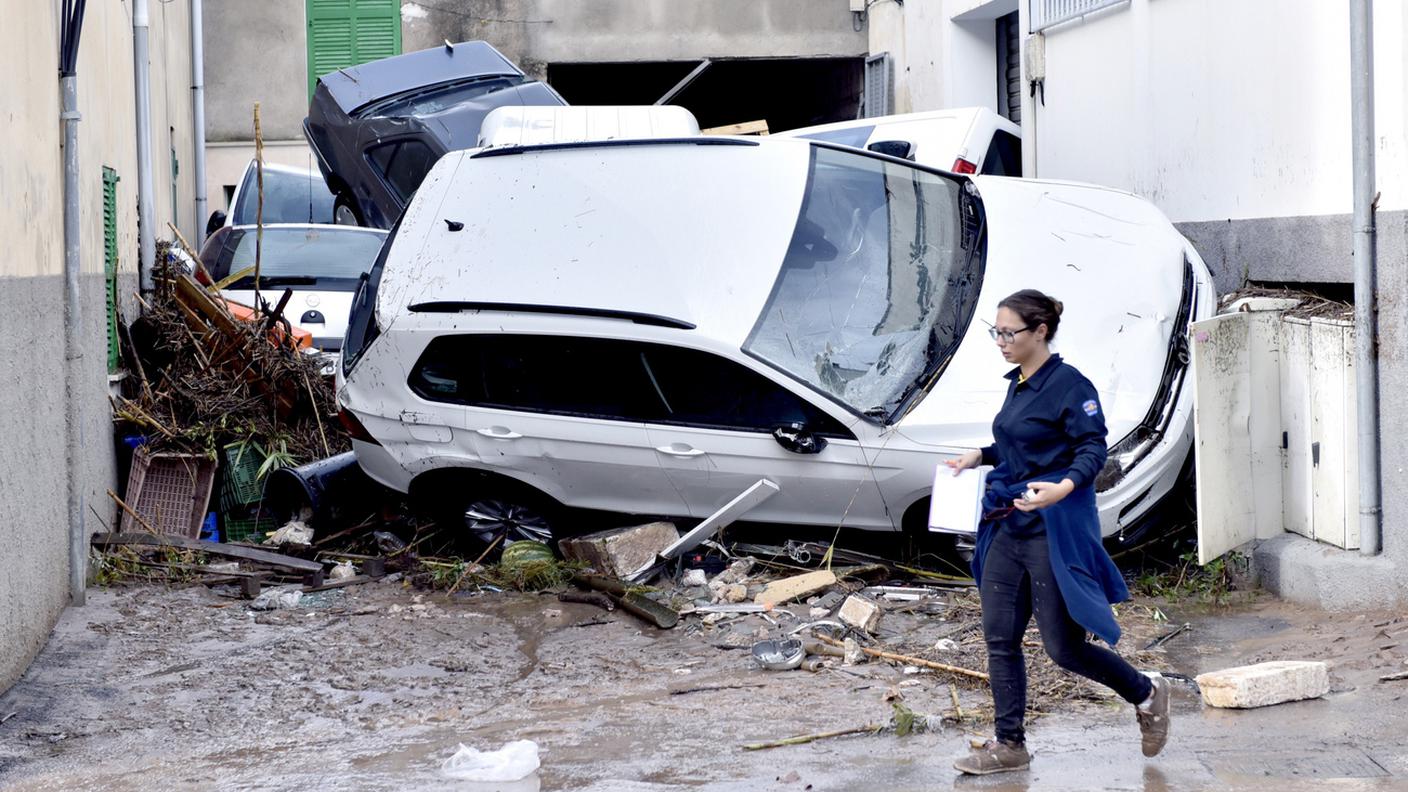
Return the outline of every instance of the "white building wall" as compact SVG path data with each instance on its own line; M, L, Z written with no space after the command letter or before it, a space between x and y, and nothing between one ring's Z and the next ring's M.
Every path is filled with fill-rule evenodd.
M1176 222L1339 214L1351 210L1348 5L1320 0L1135 0L1045 32L1045 104L1024 95L1026 171L1041 178L1080 180L1123 188L1152 199ZM1408 160L1404 121L1405 20L1401 0L1378 0L1374 11L1379 186L1383 193L1381 210L1408 209L1403 173Z

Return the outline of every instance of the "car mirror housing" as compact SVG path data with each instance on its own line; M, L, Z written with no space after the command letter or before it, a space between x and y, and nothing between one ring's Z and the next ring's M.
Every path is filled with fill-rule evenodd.
M800 454L818 454L826 447L826 440L814 434L802 423L791 423L778 426L773 429L772 435L779 445L790 452Z

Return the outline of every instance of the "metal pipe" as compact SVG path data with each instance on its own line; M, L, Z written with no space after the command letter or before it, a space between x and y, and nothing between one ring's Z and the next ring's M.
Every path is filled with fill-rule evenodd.
M1377 345L1375 185L1372 0L1350 0L1352 137L1353 175L1353 242L1356 339L1355 362L1356 366L1360 552L1368 556L1377 555L1382 547L1378 372Z
M149 23L148 0L134 0L133 12L134 66L135 77L138 184L139 257L140 288L144 293L154 290L153 271L155 255L155 235L150 86Z
M203 0L191 0L191 37L193 124L193 172L195 203L195 220L197 231L202 235L208 212L206 177L205 95L203 59Z
M69 580L71 604L81 606L86 602L87 550L88 538L85 534L83 482L84 458L83 426L84 420L82 317L81 306L81 246L78 133L77 76L66 72L61 78L62 99L63 163L64 306L65 380L66 402L66 452L68 473L67 504L69 543Z

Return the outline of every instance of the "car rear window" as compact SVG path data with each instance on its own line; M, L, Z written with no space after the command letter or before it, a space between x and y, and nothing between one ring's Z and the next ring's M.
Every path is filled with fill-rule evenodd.
M279 223L334 223L333 210L334 198L320 175L314 173L302 174L270 169L266 169L263 178L264 201L261 220L265 225ZM256 170L250 169L241 185L237 205L233 208L230 225L252 225L258 222L258 186Z
M988 175L1018 177L1022 175L1021 141L1016 136L1001 130L996 131L984 158L981 173Z
M838 437L853 437L844 425L773 381L739 364L710 353L668 345L597 338L496 334L443 336L433 341L419 360L409 380L412 391L429 400L485 407L638 422L760 432L767 432L779 425L802 423L817 433Z

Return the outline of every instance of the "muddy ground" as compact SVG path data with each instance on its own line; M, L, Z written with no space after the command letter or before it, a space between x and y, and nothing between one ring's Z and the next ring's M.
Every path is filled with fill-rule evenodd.
M1194 628L1155 651L1135 654L1137 664L1186 674L1266 659L1325 659L1332 664L1333 691L1324 699L1247 712L1206 710L1188 685L1177 686L1172 744L1158 760L1143 760L1131 708L1085 685L1049 676L1028 740L1036 756L1031 772L987 779L958 779L951 766L972 736L989 729L982 686L961 686L960 705L971 720L954 725L949 677L875 662L817 673L759 671L741 646L756 634L779 632L760 620L705 630L694 617L672 632L648 628L627 614L527 594L428 595L386 581L317 595L308 607L260 613L206 588L133 587L91 591L87 607L68 610L29 674L0 700L0 790L488 789L446 779L439 768L460 742L487 750L517 739L534 740L543 749L540 776L516 788L641 792L679 789L744 790L973 789L1003 790L1408 789L1408 682L1378 682L1408 658L1408 619L1393 613L1331 616L1260 598L1215 611L1145 602L1123 610L1128 655L1170 627L1153 619L1151 606ZM746 743L887 721L886 693L898 689L914 712L951 716L946 729L908 736L862 735L761 751L743 750ZM881 625L887 643L923 648L948 635L973 644L978 637L940 614L891 613Z

